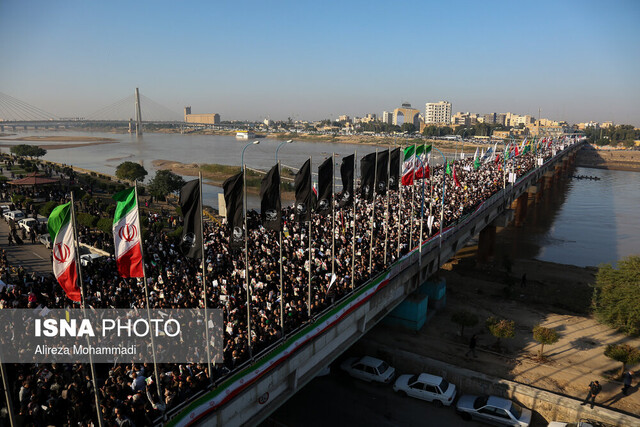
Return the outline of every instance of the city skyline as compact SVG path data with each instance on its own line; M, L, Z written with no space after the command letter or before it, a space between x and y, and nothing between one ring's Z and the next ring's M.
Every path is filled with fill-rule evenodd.
M604 7L595 2L537 2L535 8L498 3L489 6L463 1L453 8L443 4L404 3L393 8L387 3L364 2L308 4L285 2L270 5L251 1L229 4L189 3L174 9L172 3L158 2L60 3L7 1L0 3L0 39L3 44L0 91L59 116L88 115L133 93L134 88L180 115L184 107L190 105L195 113L219 113L223 120L301 119L316 120L347 114L356 116L392 110L405 101L423 112L425 102L450 101L454 111L471 111L480 113L513 112L543 117L575 123L592 121L640 125L640 59L637 54L640 37L634 29L640 14L640 3L620 0Z

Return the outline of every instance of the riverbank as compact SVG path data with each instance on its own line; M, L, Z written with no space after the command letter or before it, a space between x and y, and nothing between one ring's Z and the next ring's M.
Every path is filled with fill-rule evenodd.
M640 151L632 150L614 150L596 149L592 146L587 144L578 153L576 159L576 166L602 169L628 171L640 171Z
M112 138L96 137L83 136L79 137L67 136L25 136L27 137L13 138L2 138L0 141L31 142L36 142L36 144L27 144L30 145L35 145L41 148L48 150L64 149L68 148L81 147L96 145L117 143L118 141ZM0 143L0 147L11 147L15 144L6 144ZM57 144L44 144L41 142L51 142Z

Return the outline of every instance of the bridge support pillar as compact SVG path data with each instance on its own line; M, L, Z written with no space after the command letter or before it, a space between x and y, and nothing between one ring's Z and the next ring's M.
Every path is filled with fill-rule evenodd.
M516 201L515 212L515 226L519 227L523 225L526 217L527 210L528 194L526 193L521 194Z
M540 202L544 193L544 185L545 187L544 177L541 177L539 181L536 184L537 191L536 194L536 203Z
M496 226L489 223L484 229L480 231L479 236L478 248L477 253L477 258L479 262L484 263L488 261L490 257L492 257L494 252L496 235Z
M4 126L2 125L0 125L0 132L4 132Z
M550 171L549 171L544 174L543 178L545 182L545 184L544 186L546 190L550 190L552 187L553 183L554 173Z
M537 185L533 185L529 187L527 191L528 198L528 202L530 202L535 203L537 199L538 188Z

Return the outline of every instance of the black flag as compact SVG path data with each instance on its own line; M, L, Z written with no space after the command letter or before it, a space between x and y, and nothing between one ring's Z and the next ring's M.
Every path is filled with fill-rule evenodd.
M361 159L361 181L360 185L361 197L365 200L369 201L373 199L373 191L375 180L375 169L376 157L377 153L373 152L365 156Z
M311 216L311 212L314 202L314 195L312 190L311 171L311 162L309 158L302 166L295 176L294 184L295 190L295 196L296 200L295 205L295 210L298 222L302 222L310 220Z
M187 182L181 189L179 202L184 219L182 238L180 247L184 255L193 258L202 258L202 243L201 222L202 221L199 179Z
M390 190L398 190L400 171L400 148L398 147L391 151L390 156L390 166L389 183L388 185Z
M260 192L261 200L261 219L264 227L275 231L282 230L281 209L280 180L279 166L276 163L262 180Z
M334 170L333 157L325 160L318 168L318 195L317 212L323 214L331 212L331 207L333 192L333 182Z
M243 193L244 189L243 172L241 172L224 181L223 186L224 196L227 212L227 220L230 232L230 245L233 247L240 247L244 241L243 213L244 208L243 203Z
M340 202L340 207L350 206L353 201L354 177L355 155L350 155L343 158L342 163L340 169L343 188L341 197Z
M376 175L376 192L379 194L386 194L388 182L389 150L378 152L377 160Z

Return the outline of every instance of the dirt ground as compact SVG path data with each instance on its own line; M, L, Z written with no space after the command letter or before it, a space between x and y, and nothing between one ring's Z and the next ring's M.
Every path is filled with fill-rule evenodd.
M640 348L640 339L628 337L598 322L588 314L596 270L533 260L514 260L509 274L502 262L478 267L475 261L476 246L464 249L438 273L447 281L447 307L433 317L418 334L385 325L378 326L366 337L375 341L498 377L515 381L581 399L585 398L590 381L598 379L604 390L597 398L596 403L634 415L640 415L640 394L637 389L640 376L636 373L629 396L623 396L621 392L622 383L614 377L622 365L603 355L606 344L625 343ZM514 320L516 325L516 338L502 340L500 353L494 347L496 340L484 326L484 321L491 316ZM540 345L533 339L532 328L537 324L556 329L560 337L558 343L544 347L545 362L538 361L537 356ZM476 313L481 323L464 331L464 337L460 337L460 327L451 321L451 315L458 310L467 310ZM478 358L465 357L469 336L478 332ZM527 275L526 286L520 286L523 273ZM631 367L637 372L640 366Z

